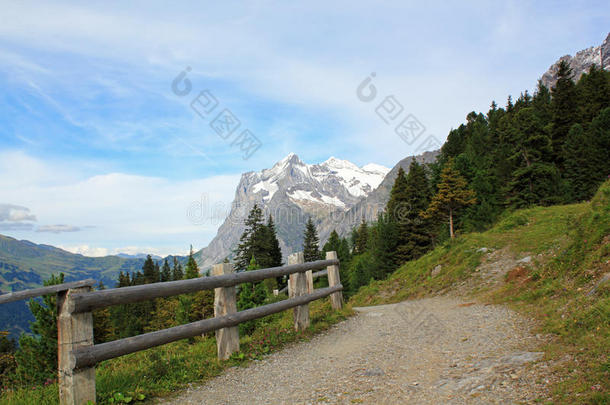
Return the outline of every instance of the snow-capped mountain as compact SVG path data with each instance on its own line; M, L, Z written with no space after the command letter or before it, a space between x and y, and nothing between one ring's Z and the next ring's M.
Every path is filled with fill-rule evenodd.
M285 255L297 250L302 243L302 235L305 222L309 216L318 224L325 218L345 212L371 193L383 180L391 169L375 164L370 164L360 167L348 161L332 157L320 164L307 164L301 161L296 154L291 153L272 167L261 171L244 173L237 188L229 216L220 227L216 236L208 246L197 253L197 258L201 267L206 268L230 255L239 240L244 228L243 222L255 202L264 209L266 216L273 215L281 247Z
M592 65L610 70L610 34L609 34L600 46L592 47L577 52L574 56L568 55L563 56L544 73L540 79L545 86L550 88L556 84L560 61L567 61L573 73L573 77L574 81L578 81L583 73L588 72Z

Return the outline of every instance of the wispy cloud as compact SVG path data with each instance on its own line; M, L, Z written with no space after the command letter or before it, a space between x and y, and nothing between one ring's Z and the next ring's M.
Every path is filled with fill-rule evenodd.
M76 226L70 225L60 224L55 225L44 225L36 227L36 232L42 233L46 232L60 234L58 233L71 232L77 232L81 230L81 228Z
M29 208L21 206L10 204L0 204L0 221L9 221L13 222L28 221L36 221L36 216L33 214L31 214Z

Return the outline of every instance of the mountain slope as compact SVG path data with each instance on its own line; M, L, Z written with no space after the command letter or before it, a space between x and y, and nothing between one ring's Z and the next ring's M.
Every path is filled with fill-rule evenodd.
M196 257L201 267L205 269L229 256L239 240L244 228L243 222L253 205L257 204L263 208L266 216L273 215L281 248L285 256L301 247L303 230L307 218L311 216L317 223L331 215L339 215L349 209L372 192L384 179L389 169L379 165L371 164L359 167L348 161L332 157L323 163L310 165L303 162L295 154L291 153L272 167L259 172L250 172L243 174L236 191L230 214L220 227L216 236L207 247L197 252Z

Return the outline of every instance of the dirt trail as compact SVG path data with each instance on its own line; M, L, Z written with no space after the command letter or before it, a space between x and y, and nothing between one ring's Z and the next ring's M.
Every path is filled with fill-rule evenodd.
M544 354L531 351L542 342L530 333L532 325L514 312L502 306L488 306L469 303L459 298L435 297L395 304L357 309L358 314L308 341L294 344L244 368L231 368L222 375L202 385L183 392L177 397L158 402L176 404L294 404L333 403L400 404L498 404L529 403L544 394L546 364L538 361Z

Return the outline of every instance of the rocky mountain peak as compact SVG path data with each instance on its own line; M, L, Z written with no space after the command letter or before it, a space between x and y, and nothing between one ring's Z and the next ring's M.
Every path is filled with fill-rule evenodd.
M383 180L390 169L378 164L371 164L361 167L347 160L332 157L319 164L305 164L295 153L291 153L271 167L258 172L249 172L242 175L229 216L221 226L218 233L209 246L198 253L199 261L202 266L207 267L220 261L230 254L243 231L243 221L251 208L255 203L262 207L266 213L274 216L282 248L285 254L294 251L301 242L302 227L306 218L311 217L318 221L334 212L345 212L376 189Z

